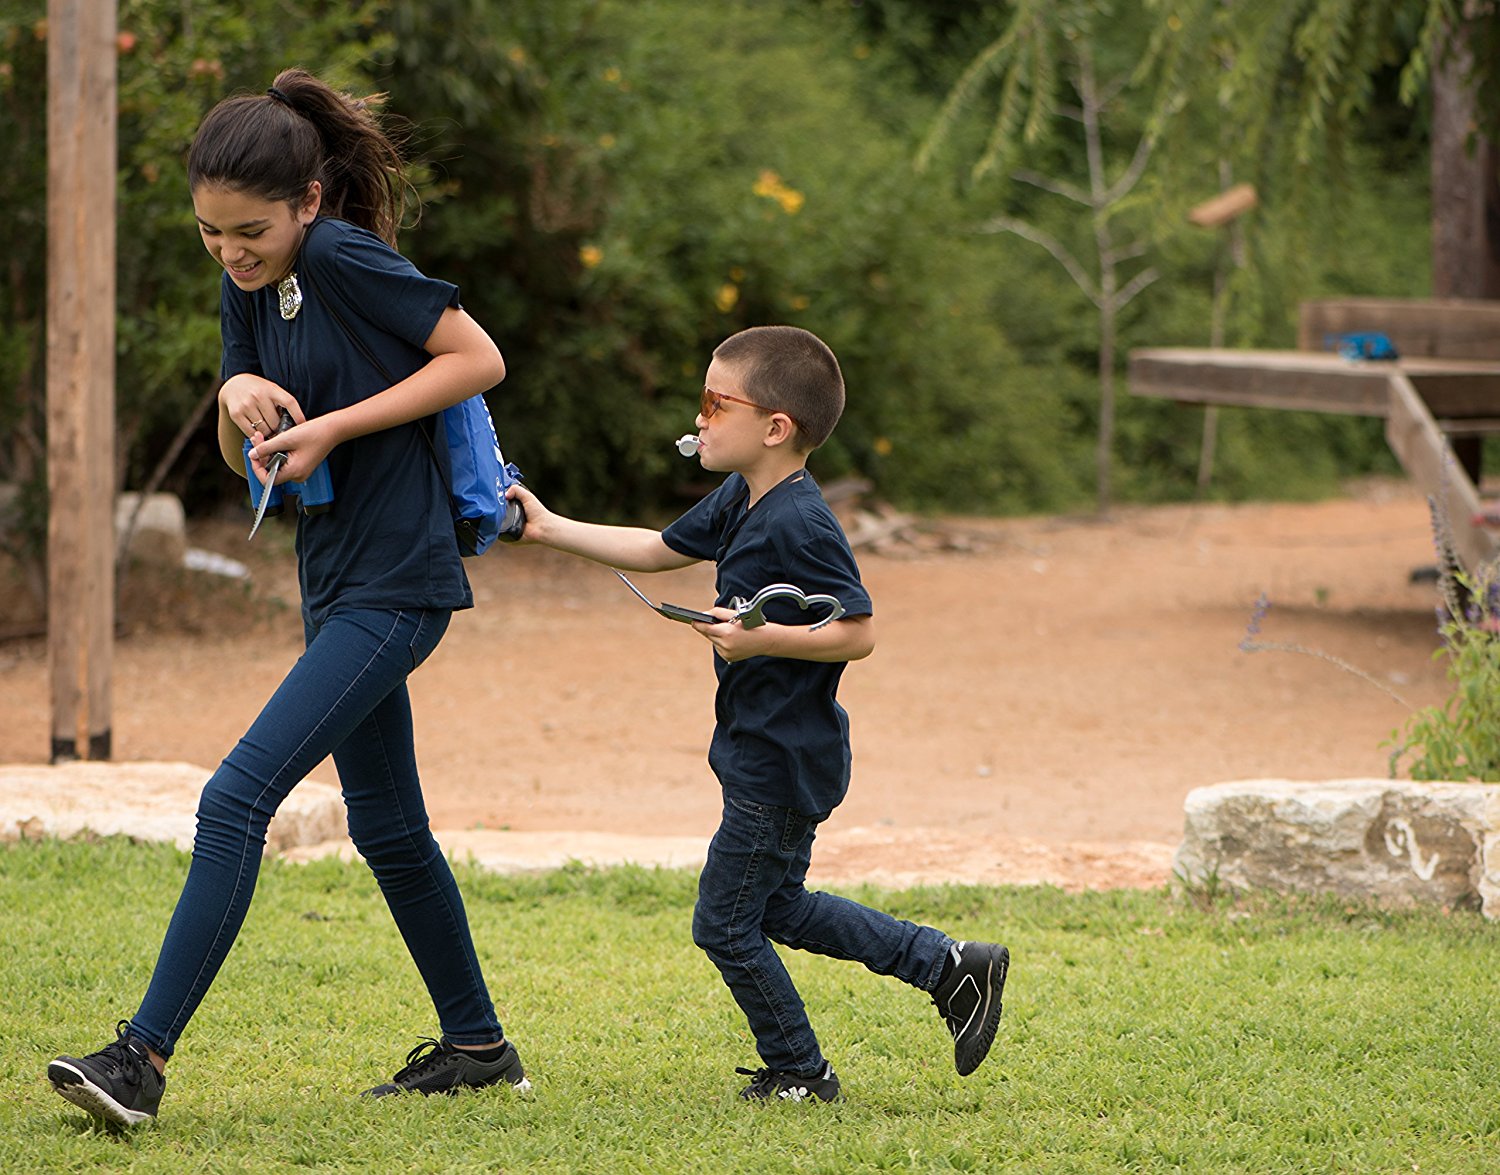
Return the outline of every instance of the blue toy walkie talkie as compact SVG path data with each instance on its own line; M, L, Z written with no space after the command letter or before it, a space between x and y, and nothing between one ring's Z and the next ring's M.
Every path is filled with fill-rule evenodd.
M248 538L252 540L265 516L282 514L286 499L291 498L305 514L323 513L331 509L334 497L326 461L319 464L310 476L301 482L289 481L277 486L273 481L286 461L286 453L274 454L267 466L267 480L263 486L256 475L249 455L253 446L248 438L244 441L242 451L252 504L256 507L255 519ZM295 422L288 410L282 407L277 429L269 435L274 436L294 426ZM260 491L257 503L257 487Z

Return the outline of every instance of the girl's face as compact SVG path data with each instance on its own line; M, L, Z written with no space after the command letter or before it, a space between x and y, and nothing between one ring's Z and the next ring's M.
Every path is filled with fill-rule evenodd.
M314 181L300 207L278 201L270 201L230 188L205 184L193 191L193 204L203 242L210 255L227 271L239 289L250 291L277 283L291 271L306 227L315 219L321 200L321 185Z

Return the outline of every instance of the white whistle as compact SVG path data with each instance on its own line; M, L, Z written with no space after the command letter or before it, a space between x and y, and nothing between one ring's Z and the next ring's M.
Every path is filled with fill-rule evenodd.
M675 443L678 452L685 457L691 457L696 455L701 447L702 441L697 435L687 434L678 439Z

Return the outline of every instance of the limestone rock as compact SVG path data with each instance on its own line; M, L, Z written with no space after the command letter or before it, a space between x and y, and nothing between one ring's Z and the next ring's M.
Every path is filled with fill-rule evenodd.
M86 832L102 836L125 835L142 841L171 841L184 851L192 848L198 797L213 771L187 763L121 763L91 761L45 766L0 766L0 842L46 837L69 838ZM344 808L338 788L308 778L297 785L270 823L265 851L269 856L297 845L325 842L346 835Z
M1192 790L1185 800L1185 835L1174 859L1174 873L1192 882L1214 875L1229 887L1319 892L1481 909L1488 918L1500 917L1500 786L1474 783L1432 783L1359 779L1318 782L1267 780L1237 781Z
M166 566L177 566L181 564L187 549L184 508L175 494L154 493L147 496L135 523L135 529L130 537L129 553L131 558ZM116 500L115 523L117 544L124 544L126 529L140 499L138 492L121 493Z

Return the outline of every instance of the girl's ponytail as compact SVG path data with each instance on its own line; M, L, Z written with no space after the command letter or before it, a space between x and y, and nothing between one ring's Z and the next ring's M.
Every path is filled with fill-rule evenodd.
M382 127L372 111L384 100L384 94L358 99L336 91L307 71L293 68L282 71L266 94L237 96L218 103L200 125L188 155L188 175L190 190L206 184L226 187L272 201L301 202L314 179L323 185L322 211L360 225L395 246L410 190L399 146Z

